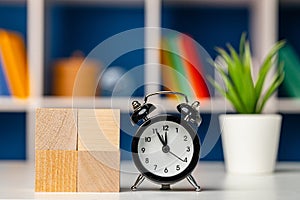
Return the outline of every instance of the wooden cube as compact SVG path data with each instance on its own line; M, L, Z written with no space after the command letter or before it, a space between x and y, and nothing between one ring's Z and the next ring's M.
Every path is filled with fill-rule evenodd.
M118 192L120 189L120 152L119 148L120 132L120 111L108 109L62 109L42 108L36 110L36 165L35 192Z
M78 151L119 151L120 131L120 111L116 109L79 109L78 112Z
M77 173L78 169L77 141L77 109L65 109L43 108L36 109L36 129L35 138L36 160L36 167L35 190L37 192L77 192Z
M78 192L119 192L120 188L120 152L119 148L120 134L120 110L102 109L93 110L87 109L78 111L78 185Z
M35 150L77 150L77 109L64 109L44 108L40 108L36 110L36 121L35 144Z
M120 188L120 152L118 151L104 152L106 151L78 151L78 184L77 186L78 192L119 192Z
M35 183L35 192L77 192L77 182L78 160L78 151L58 150L36 150L36 161L35 166L36 170Z

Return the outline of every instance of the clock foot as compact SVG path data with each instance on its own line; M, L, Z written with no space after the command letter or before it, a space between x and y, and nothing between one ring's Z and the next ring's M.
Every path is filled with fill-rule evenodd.
M191 185L196 189L194 190L198 192L201 191L201 188L196 182L192 175L188 175L187 178L187 179Z
M162 184L160 190L170 190L170 184Z
M134 184L131 188L132 191L136 191L138 186L144 181L145 178L141 173L137 178Z

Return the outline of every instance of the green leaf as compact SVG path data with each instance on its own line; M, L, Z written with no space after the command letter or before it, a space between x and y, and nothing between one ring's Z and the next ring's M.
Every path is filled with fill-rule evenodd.
M234 107L235 108L237 112L242 112L240 113L244 112L243 109L244 108L240 105L239 101L236 100L234 96L231 95L231 93L229 93L225 90L210 76L207 77L209 82L218 90L218 92L231 102Z
M231 45L227 45L228 50L229 49L232 60L232 63L228 63L228 73L232 81L234 87L236 91L236 95L240 98L241 103L242 101L245 106L246 111L248 107L247 104L247 100L243 92L244 90L245 92L245 84L243 79L244 71L242 63L237 53Z
M223 80L225 88L223 88L210 77L209 82L225 97L229 100L238 113L260 113L265 105L267 101L276 90L282 82L284 78L283 66L279 66L277 72L274 76L274 79L263 95L262 92L266 77L275 64L278 50L284 46L285 42L283 41L277 42L267 55L260 69L256 82L254 82L252 74L252 59L249 41L246 41L246 33L243 33L240 40L239 53L229 44L227 47L229 52L221 48L216 48L216 50L226 63L227 70L214 61L213 65Z
M280 49L285 45L285 41L280 41L273 47L264 60L264 61L260 69L257 81L255 87L255 89L256 97L259 98L261 94L263 88L264 82L268 73L270 70L274 62L272 60L279 50Z
M246 42L244 43L245 47L243 59L244 73L243 80L244 78L243 84L244 82L244 90L248 91L246 92L242 92L244 93L244 97L243 100L247 102L248 102L247 105L251 111L252 113L254 109L255 110L257 99L257 98L255 95L255 88L251 71L252 63L252 59L249 42Z
M244 50L246 50L244 48L246 40L246 36L247 36L246 32L243 32L240 40L239 51L240 55L240 59L242 59L244 54Z
M261 113L267 101L274 93L283 81L284 79L285 74L284 73L281 69L280 71L282 72L277 73L277 74L269 87L266 92L262 99L262 100L256 111L256 113ZM282 67L281 67L279 68L284 68Z
M255 107L255 103L253 103L255 100L255 94L254 85L252 80L251 67L251 54L249 44L247 41L244 45L244 56L238 56L237 52L234 49L231 45L227 45L232 57L234 61L234 65L232 66L228 66L229 74L231 77L233 81L241 100L245 106L247 113L252 113ZM242 61L240 58L242 57Z
M215 87L222 96L226 97L226 90L221 87L211 76L208 76L207 78L210 83Z
M245 108L246 108L241 99L234 85L230 79L229 78L228 74L226 74L224 70L222 70L221 66L216 63L215 62L213 66L217 69L217 70L221 76L224 82L225 86L227 90L226 93L226 97L229 98L230 102L233 104L237 111L240 110L238 111L242 110L242 112L246 112Z

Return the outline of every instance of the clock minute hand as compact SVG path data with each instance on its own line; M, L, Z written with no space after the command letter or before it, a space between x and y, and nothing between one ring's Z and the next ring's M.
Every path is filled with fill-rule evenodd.
M173 152L169 151L169 153L179 159L180 161L185 162L185 161L175 154Z
M164 141L166 146L168 143L167 136L167 132L165 132L165 140Z

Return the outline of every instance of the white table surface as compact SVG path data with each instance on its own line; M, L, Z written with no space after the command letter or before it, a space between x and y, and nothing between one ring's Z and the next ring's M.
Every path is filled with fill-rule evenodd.
M34 164L26 162L8 162L0 161L0 199L62 199L66 200L70 199L104 199L113 200L132 199L171 200L182 199L186 200L193 199L210 200L226 199L230 200L237 199L241 199L245 200L250 199L257 200L261 199L266 200L276 199L293 200L300 200L300 163L278 163L275 174L255 176L239 176L225 173L224 164L219 162L200 162L195 170L193 174L198 183L202 188L202 192L194 192L190 184L184 180L172 186L173 191L159 191L160 186L145 180L141 185L138 191L133 192L128 189L133 183L138 175L132 162L124 161L121 164L121 193L34 193Z

